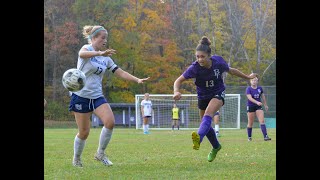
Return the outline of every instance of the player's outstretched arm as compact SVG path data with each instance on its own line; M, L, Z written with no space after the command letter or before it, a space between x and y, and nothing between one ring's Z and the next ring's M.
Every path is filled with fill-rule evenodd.
M82 48L79 52L79 57L86 59L96 56L113 56L111 55L116 54L116 50L112 49L107 49L103 51L89 51L88 49L84 48Z
M136 82L140 84L140 83L144 83L144 81L146 81L151 77L143 78L141 79L136 77L125 71L120 68L119 68L113 73L119 77L121 77L123 79Z
M182 82L186 80L184 77L184 76L181 75L181 76L176 79L174 83L174 92L173 99L175 100L179 100L181 98L180 87L182 83Z
M256 73L252 73L249 75L247 75L235 68L231 68L231 66L228 73L232 75L235 75L242 78L247 79L252 79L258 76L257 75Z

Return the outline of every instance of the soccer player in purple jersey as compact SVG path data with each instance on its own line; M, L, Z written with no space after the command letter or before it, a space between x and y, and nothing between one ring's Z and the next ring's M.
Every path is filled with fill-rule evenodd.
M233 75L246 79L250 79L254 78L258 75L254 73L247 75L234 68L229 67L225 60L221 56L215 55L211 56L211 47L210 49L211 42L207 37L203 36L196 48L196 61L192 63L184 73L174 81L174 92L173 99L178 100L181 98L180 87L183 82L188 79L194 78L194 82L196 86L198 101L198 105L200 117L203 117L199 127L198 132L192 132L193 149L198 150L203 139L206 135L213 148L208 155L208 161L211 162L215 159L217 152L222 148L217 138L214 130L211 125L213 116L224 104L225 90L225 86L223 80L222 73L227 72Z
M268 141L272 139L268 136L266 127L264 119L264 112L262 107L262 103L264 106L266 111L268 111L268 108L265 96L263 92L262 86L258 86L258 77L251 79L250 82L251 85L247 87L246 91L247 101L247 112L248 122L247 127L248 141L252 141L252 128L255 117L256 116L257 116L263 136L265 141ZM261 96L263 100L263 104L261 101Z

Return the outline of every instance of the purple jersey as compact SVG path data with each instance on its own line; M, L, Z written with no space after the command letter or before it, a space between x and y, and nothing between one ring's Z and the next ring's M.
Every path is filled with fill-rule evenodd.
M229 67L225 60L220 56L214 55L209 59L212 60L212 66L208 69L199 65L198 61L193 62L183 74L184 78L186 79L195 78L194 83L195 83L198 96L198 100L210 99L215 95L225 90L225 86L223 81L222 74L223 72L227 72L229 71Z
M246 90L246 95L250 94L252 98L260 102L261 102L261 95L263 92L263 90L261 86L257 86L257 88L255 89L250 86L248 86ZM257 106L256 104L252 102L248 99L247 102L247 106Z

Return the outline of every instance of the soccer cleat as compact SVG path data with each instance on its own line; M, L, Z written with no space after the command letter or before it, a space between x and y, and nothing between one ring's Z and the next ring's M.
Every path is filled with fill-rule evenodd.
M221 145L219 145L219 147L217 149L213 148L208 155L208 162L211 162L215 159L217 152L221 149Z
M82 168L83 167L82 163L80 159L74 159L73 162L73 166L77 167L81 167Z
M142 134L149 134L151 133L147 131Z
M248 137L248 141L252 141L252 138L250 137Z
M269 138L267 134L264 138L264 141L268 141L271 140L270 136Z
M200 135L194 131L192 133L193 149L198 150L199 150L200 144Z
M99 154L97 152L94 157L95 160L101 161L104 165L108 166L112 166L113 164L103 152L103 154Z

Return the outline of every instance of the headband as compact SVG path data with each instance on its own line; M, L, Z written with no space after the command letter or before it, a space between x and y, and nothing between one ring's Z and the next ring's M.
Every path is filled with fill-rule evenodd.
M90 39L94 36L100 31L105 30L105 28L103 27L101 27L97 29L90 35L89 36L88 38Z

